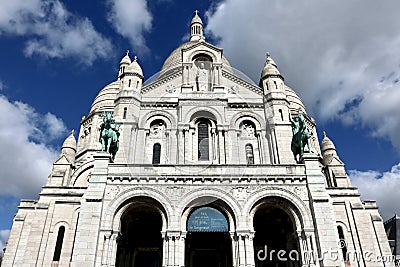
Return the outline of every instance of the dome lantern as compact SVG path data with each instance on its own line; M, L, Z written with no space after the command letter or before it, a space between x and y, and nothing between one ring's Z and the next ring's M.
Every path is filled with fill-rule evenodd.
M190 41L204 41L205 39L205 37L203 35L203 23L199 15L198 14L198 10L195 11L195 15L193 18L191 22L190 30L191 38L190 36Z

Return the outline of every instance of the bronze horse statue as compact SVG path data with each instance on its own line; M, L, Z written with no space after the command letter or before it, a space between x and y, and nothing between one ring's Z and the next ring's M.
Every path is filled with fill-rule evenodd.
M298 116L293 119L291 117L289 113L289 119L291 123L293 132L293 137L291 143L291 150L294 156L295 162L299 163L301 158L304 154L304 147L307 145L308 150L309 154L313 152L310 147L310 133L307 128L305 121L304 115L301 113L299 113Z
M116 124L111 112L110 112L105 113L104 111L103 116L103 122L100 127L100 141L102 145L102 151L104 151L111 154L113 161L115 158L115 156L119 148L119 124Z

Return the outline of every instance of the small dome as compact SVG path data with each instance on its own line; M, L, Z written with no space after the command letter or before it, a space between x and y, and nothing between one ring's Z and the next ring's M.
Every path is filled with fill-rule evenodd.
M192 20L191 23L191 24L198 23L203 24L202 20L201 19L199 15L198 17L198 12L196 9L195 15Z
M137 57L135 55L133 62L126 68L125 73L136 73L143 77L143 73L142 69L138 63L137 61Z
M325 132L323 132L324 136L321 147L322 152L323 162L326 166L327 165L332 162L333 157L337 156L337 154L335 146L332 141L328 138Z
M121 60L120 65L125 64L131 64L131 60L129 56L129 50L127 50L126 54Z
M325 131L324 133L323 131L324 137L322 141L322 152L324 153L325 151L332 150L336 152L336 150L335 146L331 140L327 136Z
M336 148L331 139L330 140L328 136L326 136L326 134L324 131L324 137L322 140L321 151L322 149L322 155L324 158L325 159L328 155L329 157L336 156L337 156L336 149Z
M74 135L74 130L72 130L70 134L65 140L62 146L62 150L64 150L66 148L70 148L76 151L76 147L77 143L75 138Z
M116 81L112 83L103 88L96 97L93 102L90 112L92 112L97 109L104 107L107 107L114 108L114 101L119 91L119 81Z
M268 52L265 64L261 74L261 78L267 75L280 75L280 73L275 62L274 61L270 56Z

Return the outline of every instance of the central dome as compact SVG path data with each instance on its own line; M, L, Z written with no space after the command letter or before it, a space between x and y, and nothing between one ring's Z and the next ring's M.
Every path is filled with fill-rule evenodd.
M174 50L172 52L167 58L164 63L161 70L161 73L164 73L165 71L173 69L173 68L181 66L182 62L182 50L185 49L189 48L199 43L198 41L190 41L185 43L184 43ZM231 67L230 63L229 62L223 54L222 56L222 61L226 68L227 67Z

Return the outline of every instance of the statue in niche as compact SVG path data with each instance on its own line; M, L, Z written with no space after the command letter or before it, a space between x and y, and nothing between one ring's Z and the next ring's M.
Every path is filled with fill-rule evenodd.
M200 65L197 70L196 79L197 87L198 91L208 91L208 83L209 77L208 71L205 67L205 64L202 62L201 61Z

